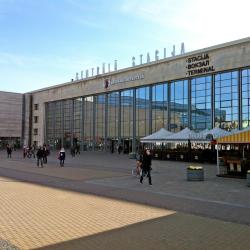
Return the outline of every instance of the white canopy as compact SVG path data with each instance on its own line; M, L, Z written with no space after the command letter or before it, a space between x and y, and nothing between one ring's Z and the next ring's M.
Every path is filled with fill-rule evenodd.
M216 139L225 136L230 135L231 133L227 131L220 128L214 128L210 130L206 129L198 133L197 133L193 131L188 128L186 128L176 133L174 133L170 132L163 128L160 129L160 130L148 136L141 138L141 142L144 143L149 143L162 142L160 143L166 142L164 143L171 142L188 142L189 139L191 143L192 142L207 143L211 141L212 139Z
M144 143L149 143L160 142L165 141L165 139L169 136L173 134L173 133L163 128L161 128L161 129L154 133L145 137L141 138L141 142Z
M201 139L203 138L199 138L199 134L194 132L195 131L192 131L188 128L186 128L182 130L167 137L166 140L168 142L187 142L188 140L192 141L196 141Z
M227 131L217 127L216 127L212 129L205 132L205 130L203 134L206 139L210 139L208 138L210 134L211 136L212 134L213 139L215 139L225 136L230 135L231 133Z

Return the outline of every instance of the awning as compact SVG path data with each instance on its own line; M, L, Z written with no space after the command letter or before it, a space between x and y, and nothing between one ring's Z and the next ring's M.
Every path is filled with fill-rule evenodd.
M169 136L173 134L172 132L165 130L167 129L161 128L160 130L152 134L142 138L139 140L143 143L150 143L161 142L161 143Z
M250 143L250 127L247 128L243 130L239 131L238 131L230 135L221 137L217 139L217 143L223 144L239 143Z

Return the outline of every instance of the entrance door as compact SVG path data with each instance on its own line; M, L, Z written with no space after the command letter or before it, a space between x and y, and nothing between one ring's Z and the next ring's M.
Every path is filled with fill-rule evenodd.
M128 153L132 152L132 139L122 139L121 142L122 140L123 149L123 153L126 154L130 154Z

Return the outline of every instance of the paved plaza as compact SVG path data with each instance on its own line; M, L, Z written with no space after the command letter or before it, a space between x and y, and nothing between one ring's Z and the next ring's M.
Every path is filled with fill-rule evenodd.
M145 179L143 184L139 184L139 179L131 175L131 170L136 160L128 159L128 155L122 155L99 152L84 152L73 158L67 153L65 167L60 167L54 151L48 158L48 164L43 168L36 168L36 159L22 159L22 151L14 151L11 159L7 159L5 151L0 151L0 249L108 249L194 249L250 249L250 188L246 186L246 179L240 179L216 177L216 165L202 164L205 170L205 181L197 182L186 182L186 168L187 162L153 161L152 186L148 185L149 180Z

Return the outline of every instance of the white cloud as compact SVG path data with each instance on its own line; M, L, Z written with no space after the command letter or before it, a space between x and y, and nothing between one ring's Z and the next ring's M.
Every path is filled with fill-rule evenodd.
M133 15L150 23L157 25L155 29L163 29L163 33L168 35L168 41L171 36L174 42L174 40L177 33L178 37L183 36L183 41L186 41L192 49L198 49L202 47L214 45L225 42L238 39L249 36L249 17L250 1L248 0L229 1L225 0L212 0L208 1L192 0L187 1L185 0L168 0L164 1L160 0L149 1L127 0L121 6L121 11L129 15Z

